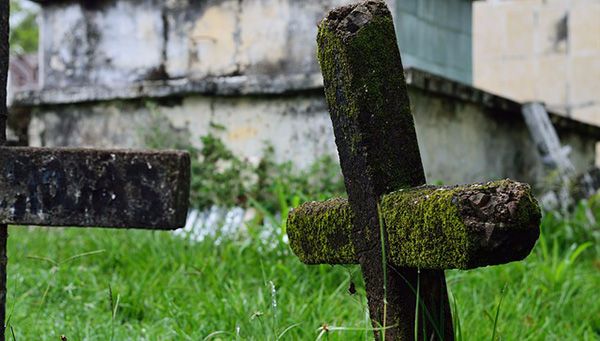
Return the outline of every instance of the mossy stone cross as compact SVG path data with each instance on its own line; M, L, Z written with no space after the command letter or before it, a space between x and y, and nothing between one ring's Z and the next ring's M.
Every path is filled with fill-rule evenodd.
M318 27L318 56L324 78L325 92L332 120L348 198L307 203L292 211L288 220L288 233L292 249L303 262L310 264L360 264L366 286L369 309L377 337L386 336L388 340L411 340L454 339L444 269L468 269L520 260L529 254L539 235L540 211L528 185L508 180L462 186L446 187L424 186L425 179L391 15L383 1L370 0L332 10Z
M7 260L6 249L8 233L7 224L24 225L98 227L157 229L174 229L185 225L187 212L190 182L190 155L183 151L149 151L52 148L4 147L7 111L6 104L6 91L9 55L9 0L0 0L0 340L5 340L5 325L6 273Z

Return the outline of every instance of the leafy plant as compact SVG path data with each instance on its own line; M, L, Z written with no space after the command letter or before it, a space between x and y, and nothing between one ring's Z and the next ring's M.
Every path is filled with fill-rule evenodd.
M19 53L19 54L36 52L38 48L38 26L36 21L37 13L31 6L23 6L23 1L15 0L10 0L11 14L10 48L12 52Z
M345 193L338 163L330 156L321 157L307 169L298 171L291 161L279 162L275 161L275 148L269 144L265 145L261 158L257 165L235 155L216 134L227 128L213 124L209 133L200 138L200 148L193 144L188 130L175 128L154 103L150 102L146 105L151 115L150 123L138 132L143 142L148 148L188 150L192 158L191 174L191 206L198 209L205 209L214 205L224 207L240 206L245 207L251 206L259 212L260 218L270 219L273 225L282 226L285 232L285 222L289 209L296 206L301 202L312 200L320 200ZM278 219L273 219L277 213L282 213Z

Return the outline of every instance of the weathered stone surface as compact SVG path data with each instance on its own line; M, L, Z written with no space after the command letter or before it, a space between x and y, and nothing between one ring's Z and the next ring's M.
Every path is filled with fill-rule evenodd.
M449 187L425 186L413 189L397 191L384 196L379 207L389 243L388 250L388 261L397 266L431 269L469 269L521 260L529 254L539 235L540 211L528 185L508 180L487 183ZM315 202L304 204L289 215L287 228L291 247L301 260L308 264L343 264L359 263L350 239L353 214L346 199L334 199L323 202Z
M9 55L9 47L8 43L9 29L9 5L7 1L0 1L0 144L4 144L6 137L6 125L7 109L6 105L7 101L7 83L8 77Z
M113 87L130 87L149 80L198 80L210 77L250 75L276 77L283 75L318 75L319 71L315 58L315 44L307 44L316 34L316 24L325 9L348 2L349 0L292 1L286 0L227 0L207 1L173 0L167 1L147 0L87 1L37 1L43 4L40 26L43 37L41 44L41 82L45 88L58 88L92 84Z
M350 205L354 214L351 238L366 284L370 317L375 328L385 326L385 338L392 340L409 340L413 338L415 327L423 331L426 339L434 338L436 331L444 339L451 340L453 333L444 273L438 270L422 270L396 267L381 261L385 259L378 217L378 204L381 196L399 189L418 186L426 183L399 52L391 14L383 1L369 0L332 10L320 24L317 41L319 61L324 78L325 94L332 121ZM415 321L417 296L414 290L418 285L423 293L419 299L427 310L434 312L428 320Z
M0 222L23 225L111 227L161 229L174 229L185 225L189 192L190 160L187 152L171 151L149 151L143 152L123 150L62 149L1 147L0 155Z

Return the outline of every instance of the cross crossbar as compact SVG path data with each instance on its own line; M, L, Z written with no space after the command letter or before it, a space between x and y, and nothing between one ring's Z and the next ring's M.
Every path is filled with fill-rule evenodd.
M487 183L449 187L426 186L407 190L400 190L383 196L379 210L388 240L388 262L396 266L429 269L470 269L483 266L502 264L523 259L529 254L539 236L540 213L528 185L508 180ZM353 213L347 200L337 198L321 202L311 202L302 205L290 213L287 224L287 229L293 251L305 264L358 264L358 258L351 240Z
M177 151L102 150L73 148L55 148L0 147L0 221L11 224L23 225L141 228L158 229L173 229L185 225L188 203L190 162L189 153Z

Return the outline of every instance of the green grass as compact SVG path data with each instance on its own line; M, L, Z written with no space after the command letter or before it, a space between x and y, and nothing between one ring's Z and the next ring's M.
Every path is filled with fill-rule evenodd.
M303 339L364 340L370 336L363 285L357 266L306 266L300 263L284 243L278 242L271 248L258 240L243 236L193 243L167 232L65 229L30 229L13 227L10 231L9 245L8 314L16 340L59 340L61 334L70 340L193 340L211 339L294 340ZM452 298L459 340L573 340L600 340L600 262L597 242L589 243L562 232L573 227L569 219L548 215L544 220L544 236L526 261L470 271L447 271ZM348 290L351 281L356 284L357 294L351 295Z

